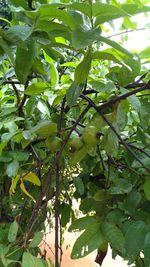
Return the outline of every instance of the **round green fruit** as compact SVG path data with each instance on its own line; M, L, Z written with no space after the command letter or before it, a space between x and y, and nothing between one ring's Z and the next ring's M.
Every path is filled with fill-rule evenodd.
M69 141L69 145L71 149L75 150L79 150L83 145L83 143L80 137L72 137Z
M91 146L96 146L98 142L97 133L97 127L93 126L88 126L84 129L82 137L85 144Z
M59 151L59 149L61 146L62 141L59 137L55 136L51 136L53 137L48 137L45 142L46 145L49 150L53 153L55 153L58 149Z

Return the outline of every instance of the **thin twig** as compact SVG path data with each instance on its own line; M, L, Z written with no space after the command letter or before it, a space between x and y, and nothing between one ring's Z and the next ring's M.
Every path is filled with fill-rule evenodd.
M26 228L24 240L23 247L26 247L28 241L30 237L32 230L33 227L36 221L38 213L42 203L43 198L46 196L51 184L51 178L54 172L55 172L55 168L56 164L59 160L66 145L72 133L78 124L82 119L91 107L89 103L79 116L78 118L72 127L72 128L68 134L62 145L55 158L53 162L50 167L48 172L46 181L42 189L42 192L40 192L35 204L29 221ZM48 198L46 198L46 201L48 201Z
M115 34L108 36L107 37L107 38L111 38L117 36L124 35L125 34L134 32L139 31L147 30L147 29L143 27L144 28L141 28L133 30L128 30Z
M128 145L122 138L118 133L115 128L108 120L106 117L99 108L95 104L91 99L86 96L82 95L82 99L83 97L91 106L92 107L96 110L107 124L110 128L115 134L120 142L127 150L140 164L145 170L147 170L148 173L150 173L150 169L143 163L131 149Z

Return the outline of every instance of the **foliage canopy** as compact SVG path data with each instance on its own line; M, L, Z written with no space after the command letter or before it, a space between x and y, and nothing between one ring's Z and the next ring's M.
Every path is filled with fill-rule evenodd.
M122 35L122 44L128 37L128 31L137 30L137 23L132 21L132 16L141 13L149 14L150 8L147 1L136 1L132 0L120 1L113 0L107 1L96 1L92 0L78 1L62 0L54 1L41 0L37 1L11 0L4 5L4 1L0 2L3 7L0 17L0 150L0 267L34 266L43 267L51 264L48 260L37 257L40 251L38 246L42 240L45 229L44 223L49 211L49 220L55 219L56 248L55 255L55 266L59 267L59 249L61 242L58 237L59 228L67 228L70 222L69 231L79 230L84 231L75 242L72 252L72 258L80 258L85 256L94 250L98 249L97 261L100 265L107 252L107 247L110 243L114 256L119 255L137 266L149 267L150 263L150 129L149 121L150 107L150 85L148 68L150 59L150 50L149 46L139 53L128 51L123 45L113 40L113 36L108 36L108 29L116 27L115 21L120 22L120 31L125 31ZM80 202L81 218L77 218L73 206L73 198Z

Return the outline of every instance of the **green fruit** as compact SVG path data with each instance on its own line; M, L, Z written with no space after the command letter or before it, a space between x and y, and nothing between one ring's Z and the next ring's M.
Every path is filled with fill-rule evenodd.
M72 137L69 141L69 145L71 149L75 150L79 150L83 145L83 143L81 139L82 138L76 137Z
M46 121L42 121L44 122L41 122L31 130L39 135L39 136L44 137L53 136L57 134L57 124L53 122Z
M54 153L58 150L60 149L62 141L59 137L55 136L51 136L53 137L48 137L45 142L46 145L49 150L53 153Z
M84 129L82 137L85 144L89 146L96 146L98 142L97 133L97 127L93 126L88 126Z

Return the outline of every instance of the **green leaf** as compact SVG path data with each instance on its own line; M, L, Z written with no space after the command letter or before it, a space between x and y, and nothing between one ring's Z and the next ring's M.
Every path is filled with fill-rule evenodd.
M114 185L111 186L109 190L110 194L117 194L115 195L120 194L124 194L129 193L132 189L132 185L130 181L123 179L120 178L116 180Z
M33 239L32 240L29 245L30 248L34 248L38 246L41 242L43 238L43 233L41 232L36 232L34 235Z
M81 177L78 176L74 178L74 182L76 189L77 192L81 197L84 193L84 189L85 190L83 181L82 181Z
M87 228L88 228L88 226L96 222L96 218L93 216L86 216L75 220L70 226L68 230L69 232L76 231L81 231Z
M106 52L100 51L102 52L97 51L95 52L93 52L92 55L92 59L97 59L106 60L110 60L121 65L123 65L123 62L122 62L116 58L113 54Z
M80 149L75 151L70 159L70 163L72 166L77 164L79 162L87 155L89 148L86 146L84 146L84 147Z
M147 231L147 228L144 222L142 221L136 221L132 223L127 230L126 234L125 235L125 258L130 260L134 261L135 259L143 248L144 248L144 243Z
M17 236L19 225L16 220L12 223L11 223L8 234L8 241L11 243L15 242Z
M70 85L70 86L67 92L66 97L67 103L69 107L72 107L76 102L82 91L83 87L83 85L82 84L78 84L74 82Z
M67 5L66 8L72 10L77 10L86 15L90 18L91 18L92 14L92 9L90 5L85 3L84 4L82 3L74 3Z
M71 257L71 258L76 259L81 258L86 256L90 253L96 249L98 249L100 245L101 246L104 241L104 238L102 233L100 229L100 224L98 223L93 223L79 236L74 245L72 250Z
M22 263L22 267L44 267L44 263L43 265L42 259L39 259L31 254L32 253L27 252L24 252L23 257Z
M55 86L57 83L58 85L59 77L58 71L56 67L56 63L52 63L54 64L50 64L50 81L52 86Z
M91 53L91 49L89 49L85 55L83 59L80 64L76 67L75 72L75 76L74 74L75 78L74 76L75 83L80 84L85 84L87 80L91 65L92 56Z
M107 223L103 223L101 227L102 231L102 232L104 235L105 239L109 242L112 247L113 248L118 251L122 253L124 248L124 237L121 231L116 225Z
M34 96L38 95L42 93L49 88L50 88L50 85L48 83L42 82L36 82L38 83L34 83L30 85L26 88L25 93L26 95L30 95Z
M99 41L103 42L119 51L122 52L122 53L127 55L131 57L132 53L130 52L126 49L120 45L116 42L112 40L111 40L108 38L101 36L99 37Z
M20 188L24 194L33 200L34 203L35 201L35 200L33 196L28 192L23 182L23 180L20 184Z
M150 178L147 178L145 182L144 181L143 189L144 187L144 192L146 196L147 199L150 200Z
M93 43L94 42L99 39L99 38L101 34L101 30L100 28L92 29L85 29L81 27L78 27L74 29L72 33L72 43L73 47L77 49L86 48L88 46L92 45Z
M95 26L96 26L105 22L107 22L114 19L126 16L129 14L124 11L124 10L120 8L109 4L105 4L97 2L92 5L92 8L93 16L96 16Z
M61 207L61 226L64 227L65 227L70 220L70 218L71 208L69 204L65 203L63 203Z
M15 158L11 163L7 165L7 167L6 172L9 177L15 177L17 174L19 168L19 164L17 160Z
M117 155L118 151L119 141L118 143L118 138L114 132L110 129L108 129L105 133L102 139L102 146L109 155Z
M24 43L26 43L27 49L27 50L18 47L16 53L15 70L17 77L18 78L20 82L24 84L27 80L28 76L29 75L36 56L36 46L35 42L31 39L29 39Z
M5 33L4 38L9 41L17 45L17 46L21 46L20 45L26 49L26 47L25 43L22 42L24 41L30 36L32 32L32 28L30 26L24 25L16 25L8 29Z
M143 266L148 267L150 266L150 232L148 232L145 238L144 249L144 261L145 265Z
M41 182L37 175L32 172L30 172L28 173L24 175L23 175L22 179L30 182L38 186L42 185L41 184Z
M12 64L13 66L14 64L14 57L10 46L0 35L0 46L3 50L8 56L10 60L10 61Z
M36 133L41 136L43 137L47 137L52 136L57 134L57 124L49 121L43 121L39 122L36 126L32 128L32 132L35 133Z
M49 18L47 19L53 18L57 19L64 22L64 23L68 25L70 29L74 29L76 27L77 23L74 19L67 11L60 9L59 9L53 5L45 4L47 5L42 5L40 6L38 11L33 13L34 12L30 11L26 12L27 15L31 17L33 16L33 15L42 19Z

